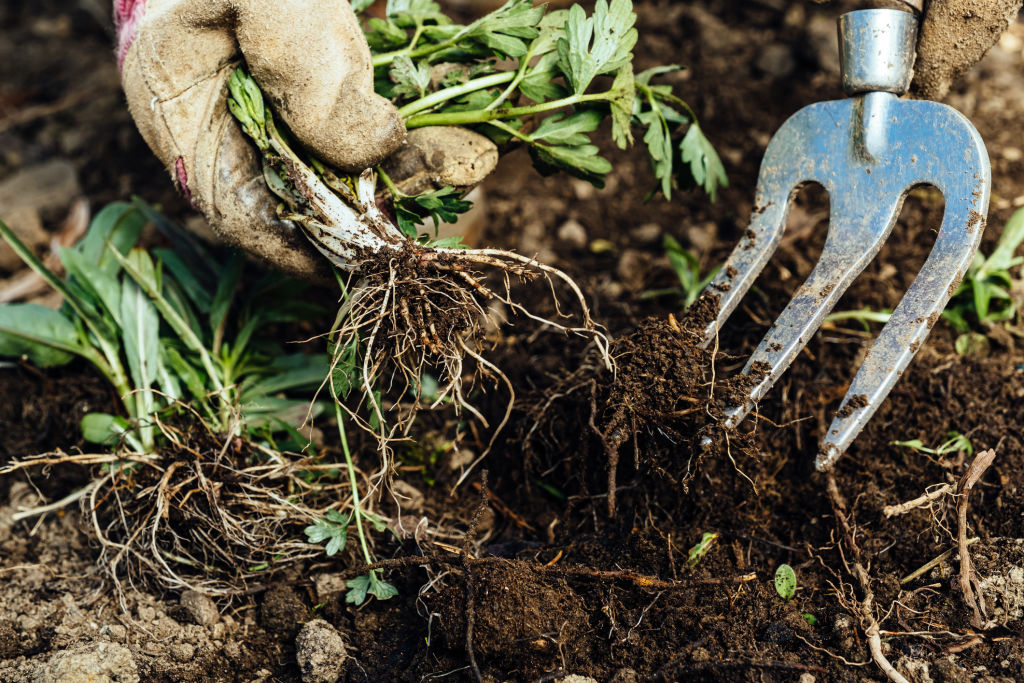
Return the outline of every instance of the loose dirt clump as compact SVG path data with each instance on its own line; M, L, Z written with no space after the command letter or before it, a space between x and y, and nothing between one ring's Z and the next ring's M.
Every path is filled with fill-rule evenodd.
M598 442L607 462L608 514L615 515L621 451L631 443L636 473L651 471L684 490L697 473L703 457L750 450L750 439L743 433L727 434L721 426L728 408L744 404L746 394L766 369L756 366L751 374L716 375L722 361L734 360L702 345L704 328L717 312L717 302L703 297L681 321L671 315L646 319L633 333L613 341L610 351L617 367L612 374L591 361L557 383L534 410L538 424L529 433L552 434L566 414L590 427L591 436ZM592 453L580 451L567 455L574 467L584 468Z

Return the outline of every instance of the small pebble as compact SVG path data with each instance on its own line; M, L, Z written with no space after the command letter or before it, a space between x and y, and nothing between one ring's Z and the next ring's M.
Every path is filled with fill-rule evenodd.
M303 683L335 683L341 676L344 670L347 657L345 643L341 636L333 626L324 620L318 619L305 623L295 640L296 658L302 673Z
M192 590L187 590L181 594L180 603L187 611L196 625L209 626L216 623L220 619L220 615L216 605L211 598L196 591Z
M188 643L180 642L172 645L169 650L172 657L180 662L189 662L195 657L195 650L194 646Z
M558 228L557 235L559 241L575 248L582 248L586 247L588 241L586 229L577 221L571 219Z

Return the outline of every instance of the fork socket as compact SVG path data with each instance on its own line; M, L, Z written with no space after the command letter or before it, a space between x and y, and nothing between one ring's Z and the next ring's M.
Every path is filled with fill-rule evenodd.
M908 90L913 73L918 23L916 16L910 12L888 9L871 9L851 12L840 16L838 24L842 85L845 92L851 96L873 91L890 92L900 96Z

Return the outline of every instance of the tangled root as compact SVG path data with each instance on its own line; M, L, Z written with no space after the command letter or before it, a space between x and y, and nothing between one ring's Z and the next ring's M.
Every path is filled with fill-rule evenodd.
M566 273L515 253L491 249L430 249L408 241L402 248L368 254L352 273L333 334L332 392L336 397L348 393L336 384L339 368L345 374L357 372L367 408L363 416L350 409L351 418L378 438L383 459L378 475L390 470L389 441L407 434L423 397L421 377L428 371L437 372L440 389L431 399L431 408L447 401L475 416L488 429L488 420L467 398L468 389L483 375L504 383L509 397L503 417L492 433L491 443L508 421L516 394L509 377L484 357L481 349L489 323L494 323L494 303L505 305L506 309L557 331L593 337L604 366L611 368L607 339L596 328L580 288ZM569 318L560 308L556 282L566 286L579 306L581 322L575 326L536 316L512 298L511 291L513 277L522 280L546 279L551 287L558 318ZM389 419L384 419L385 408L375 387L386 386L390 395L406 395L410 390L416 398L412 406L398 402L388 407ZM473 466L464 471L462 481Z
M93 467L93 479L85 488L54 504L19 513L19 519L44 514L79 499L83 516L100 548L98 564L105 569L127 611L124 585L179 591L190 589L225 599L246 594L297 560L321 556L324 547L306 542L302 528L323 518L329 508L351 508L350 487L343 479L317 478L317 474L340 469L346 465L274 451L236 437L220 437L191 421L180 426L158 425L169 443L156 454L136 454L123 451L110 454L48 454L13 463L0 473L70 464Z

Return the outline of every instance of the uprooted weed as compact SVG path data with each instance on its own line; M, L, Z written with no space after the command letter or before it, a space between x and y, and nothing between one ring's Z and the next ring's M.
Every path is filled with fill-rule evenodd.
M749 375L716 376L716 362L728 359L715 348L704 348L701 343L706 322L714 317L713 302L711 307L698 305L679 321L673 316L646 319L633 333L613 341L609 350L615 364L615 372L604 369L593 351L579 368L559 379L540 400L534 400L529 411L532 421L524 442L534 465L550 469L560 466L540 454L555 453L568 472L588 472L588 463L600 458L606 463L608 514L615 515L620 456L631 449L636 473L649 471L686 490L689 481L696 476L702 458L720 455L734 458L734 452L750 452L753 444L748 434L728 432L721 426L726 408L740 404L763 370L758 367ZM571 424L589 425L590 439L565 441L563 436Z
M47 453L10 464L3 473L71 465L90 467L93 480L72 496L79 498L84 518L100 548L98 564L104 568L123 600L125 585L181 591L188 589L223 598L242 595L294 562L321 555L323 547L307 543L302 534L303 527L323 518L328 509L344 510L352 505L348 482L327 475L346 466L323 459L279 452L240 437L215 434L197 420L178 420L174 424L158 423L167 445L150 454L131 453L125 447L106 454ZM73 502L66 499L45 508L21 512L19 518L37 515Z
M332 336L333 357L330 389L332 397L344 399L357 386L363 394L362 411L349 410L350 419L377 438L382 461L374 480L382 478L392 470L391 445L396 437L407 437L424 400L432 407L447 403L474 416L486 430L492 426L470 398L479 379L491 379L507 392L506 409L492 430L491 443L508 421L516 395L515 386L499 367L485 357L484 348L488 341L488 329L494 329L504 314L526 318L551 330L593 338L594 353L590 361L611 368L606 339L593 323L581 290L565 273L526 257L500 250L439 249L419 246L410 240L404 248L388 253L367 255L343 287L344 296ZM537 317L511 295L513 279L528 281L544 278L550 286L556 312L555 319ZM569 291L569 298L579 304L581 319L578 325L558 322L570 317L559 309L559 283ZM424 375L436 377L439 388L428 397L422 393ZM490 271L490 280L481 271ZM460 481L471 471L468 467Z

